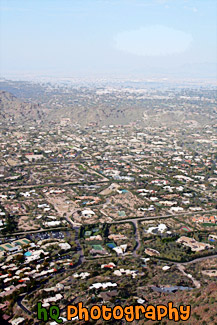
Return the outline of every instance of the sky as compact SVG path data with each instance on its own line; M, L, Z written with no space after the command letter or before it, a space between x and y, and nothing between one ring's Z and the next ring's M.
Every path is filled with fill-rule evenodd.
M48 75L56 77L112 77L147 78L151 77L208 79L217 77L217 0L211 0L6 0L1 0L0 29L0 47L1 51L0 64L0 70L1 76L30 74L35 75Z

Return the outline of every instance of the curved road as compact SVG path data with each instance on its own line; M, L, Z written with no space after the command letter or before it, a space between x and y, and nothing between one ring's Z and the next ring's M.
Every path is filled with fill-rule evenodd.
M133 225L134 223L135 231L135 235L134 233L136 242L137 243L134 249L133 254L135 257L139 257L138 256L137 252L141 246L141 240L140 233L138 227L138 220L132 221Z
M197 258L193 260L186 262L180 263L176 263L174 264L181 265L186 265L195 263L201 261L208 259L217 258L217 255L208 255L208 256Z

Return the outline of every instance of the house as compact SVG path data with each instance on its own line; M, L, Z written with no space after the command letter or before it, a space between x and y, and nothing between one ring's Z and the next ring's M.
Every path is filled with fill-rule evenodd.
M82 217L90 218L91 217L95 215L95 212L90 209L85 209L87 210L84 210L80 213L82 213Z
M146 254L150 256L159 256L160 254L157 250L150 248L146 248L145 251Z
M213 223L213 224L217 223L217 216L195 216L192 220L193 222L206 223Z
M97 289L102 288L104 289L108 287L117 287L117 283L105 282L107 283L95 283L90 286L89 289Z
M81 278L82 280L86 278L91 274L87 272L81 272L80 274L76 273L72 276L75 278Z
M107 268L108 269L112 269L117 266L112 262L111 262L107 264L102 264L101 267L101 269Z
M122 245L118 246L117 246L113 248L112 248L117 254L118 255L123 255L126 251L127 248L127 244Z
M208 239L209 241L213 242L217 241L217 235L209 234Z
M161 234L165 232L168 234L172 234L171 233L170 231L165 231L167 230L167 226L164 224L162 223L160 224L156 227L149 227L149 228L146 232L146 233L151 234Z
M185 210L181 207L172 207L170 210L171 214L173 212L181 212Z
M184 245L185 246L190 247L192 251L198 252L207 249L214 248L214 246L212 246L209 244L196 241L195 239L184 236L181 236L176 242Z
M108 238L114 240L114 241L127 239L128 238L124 235L120 234L112 234L108 236Z

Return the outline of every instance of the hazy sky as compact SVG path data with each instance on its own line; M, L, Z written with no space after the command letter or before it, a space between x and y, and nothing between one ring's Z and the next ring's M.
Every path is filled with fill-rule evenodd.
M159 76L167 77L174 76L179 77L207 78L215 76L217 52L217 0L211 0L14 0L1 0L1 76L10 73L29 73L59 76L134 76L142 77Z

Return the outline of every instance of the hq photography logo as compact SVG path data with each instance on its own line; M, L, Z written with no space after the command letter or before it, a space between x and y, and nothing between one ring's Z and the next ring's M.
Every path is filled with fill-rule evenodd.
M94 305L89 309L83 306L83 302L79 302L76 306L72 305L67 305L66 313L67 321L79 320L83 320L87 322L91 320L97 320L102 319L106 321L115 320L126 320L127 322L131 322L135 320L139 320L143 319L155 321L160 321L166 317L170 320L177 322L182 321L186 321L190 318L191 310L191 305L180 305L179 308L173 306L173 302L170 302L166 305L158 305L154 306L150 304L146 306L142 305L131 305L123 307L119 305L117 305L112 308L105 305L98 306ZM54 304L47 309L43 307L41 302L37 302L37 319L45 322L51 319L55 321L59 324L63 322L63 320L60 316L60 308Z

